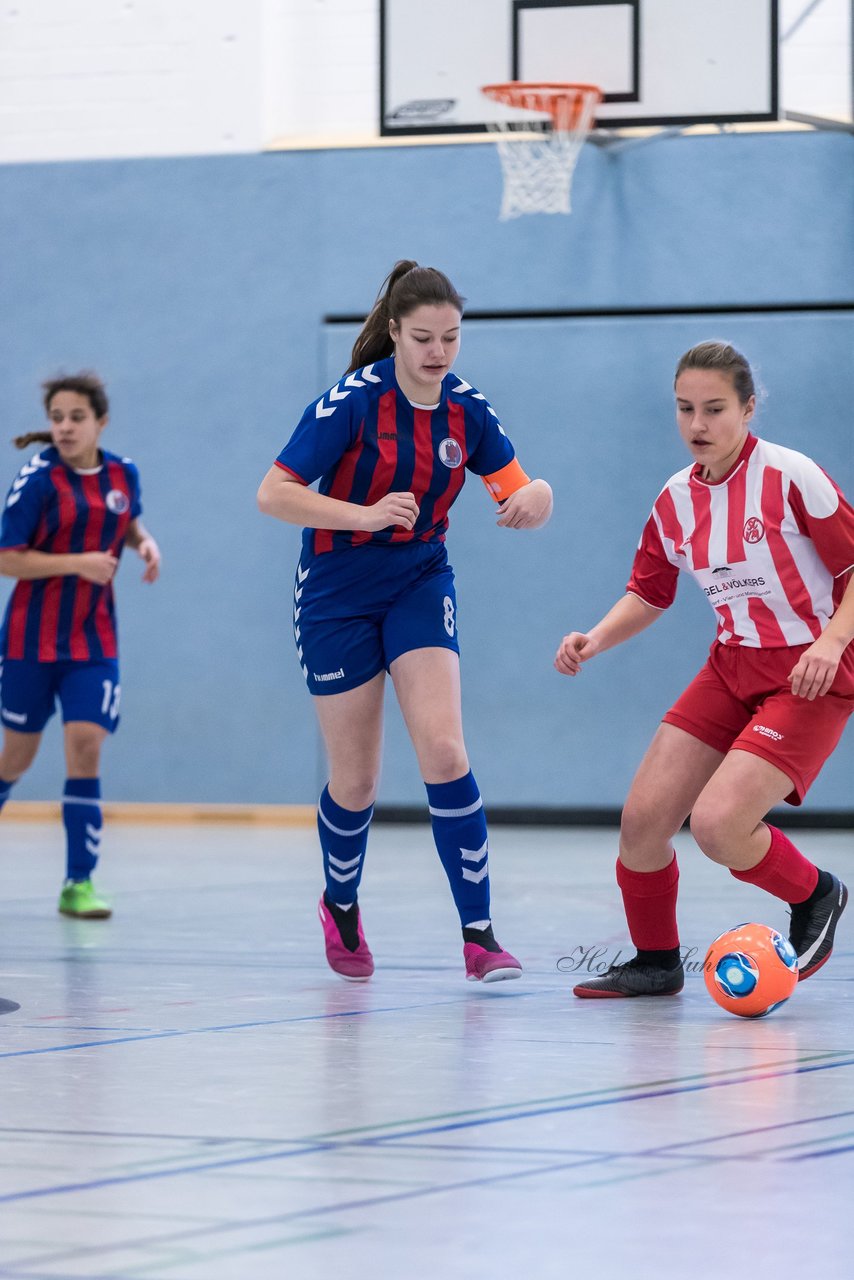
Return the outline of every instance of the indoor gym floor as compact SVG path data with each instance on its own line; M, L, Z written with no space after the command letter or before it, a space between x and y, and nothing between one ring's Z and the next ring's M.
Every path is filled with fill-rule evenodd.
M557 965L610 961L626 935L613 875L614 831L496 827L492 833L493 908L497 935L526 965L523 980L486 987L465 982L455 917L427 826L374 828L361 901L378 972L369 984L346 984L326 969L315 908L321 885L314 831L228 825L110 825L99 883L117 906L110 922L75 922L55 914L63 838L60 825L4 822L0 828L6 888L0 913L0 995L22 1006L0 1018L0 1277L177 1280L427 1280L686 1279L812 1271L834 1278L852 1275L854 1156L854 912L844 921L832 961L767 1020L741 1020L724 1013L707 996L699 967L707 944L720 931L750 917L785 928L785 909L702 859L687 834L680 837L682 944L697 949L683 995L658 1001L581 1002L569 994L573 976ZM851 833L799 831L793 837L812 858L854 882Z

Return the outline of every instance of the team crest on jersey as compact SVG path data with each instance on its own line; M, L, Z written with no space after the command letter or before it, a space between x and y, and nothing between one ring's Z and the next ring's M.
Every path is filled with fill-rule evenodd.
M461 446L455 439L449 437L444 439L440 444L438 450L439 457L442 463L447 467L451 469L455 469L462 465L463 457Z
M105 500L107 508L114 514L119 515L126 513L128 511L130 504L128 496L121 490L112 489L108 493Z
M765 535L765 529L762 521L756 517L751 517L745 523L743 531L743 536L745 541L750 544L755 544L761 541Z

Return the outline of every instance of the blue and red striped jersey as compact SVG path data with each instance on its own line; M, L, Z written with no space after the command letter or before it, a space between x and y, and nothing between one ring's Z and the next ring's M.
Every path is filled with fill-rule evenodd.
M372 505L390 492L413 492L421 512L412 531L395 525L374 533L305 529L303 551L316 553L371 542L443 541L447 529L449 509L461 490L467 470L482 477L493 474L513 460L515 452L493 409L479 392L453 372L444 376L439 404L431 408L412 405L397 384L392 356L350 374L308 407L275 463L307 485L319 479L319 493L361 505Z
M9 491L0 528L0 548L11 550L32 549L55 554L107 551L119 557L131 521L141 514L140 485L136 465L130 460L102 451L102 462L97 471L80 473L62 462L54 446L35 454L20 470ZM7 606L2 633L2 653L8 658L48 662L70 660L86 661L118 657L113 585L100 586L75 575L18 581Z

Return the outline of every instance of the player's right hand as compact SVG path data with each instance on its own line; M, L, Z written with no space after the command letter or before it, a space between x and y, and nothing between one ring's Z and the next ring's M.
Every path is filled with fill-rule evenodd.
M77 571L80 577L98 585L107 585L112 579L118 566L118 559L108 552L99 551L82 552L78 557L78 564Z
M595 640L586 633L572 632L564 637L560 644L553 664L558 672L571 676L578 674L581 668L582 663L593 657L598 650L598 646Z
M391 526L398 526L408 530L413 529L419 514L419 507L412 492L408 492L389 493L376 503L363 509L365 513L363 527L366 531L375 532Z

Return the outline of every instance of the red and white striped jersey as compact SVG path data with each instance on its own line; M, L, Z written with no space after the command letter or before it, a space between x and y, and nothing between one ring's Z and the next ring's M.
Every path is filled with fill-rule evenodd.
M735 465L718 483L700 479L701 466L692 464L672 477L659 494L640 540L627 590L660 610L674 602L679 571L686 570L696 579L718 617L718 642L755 648L779 648L811 643L822 631L838 605L854 564L854 512L832 480L808 456L749 435Z

